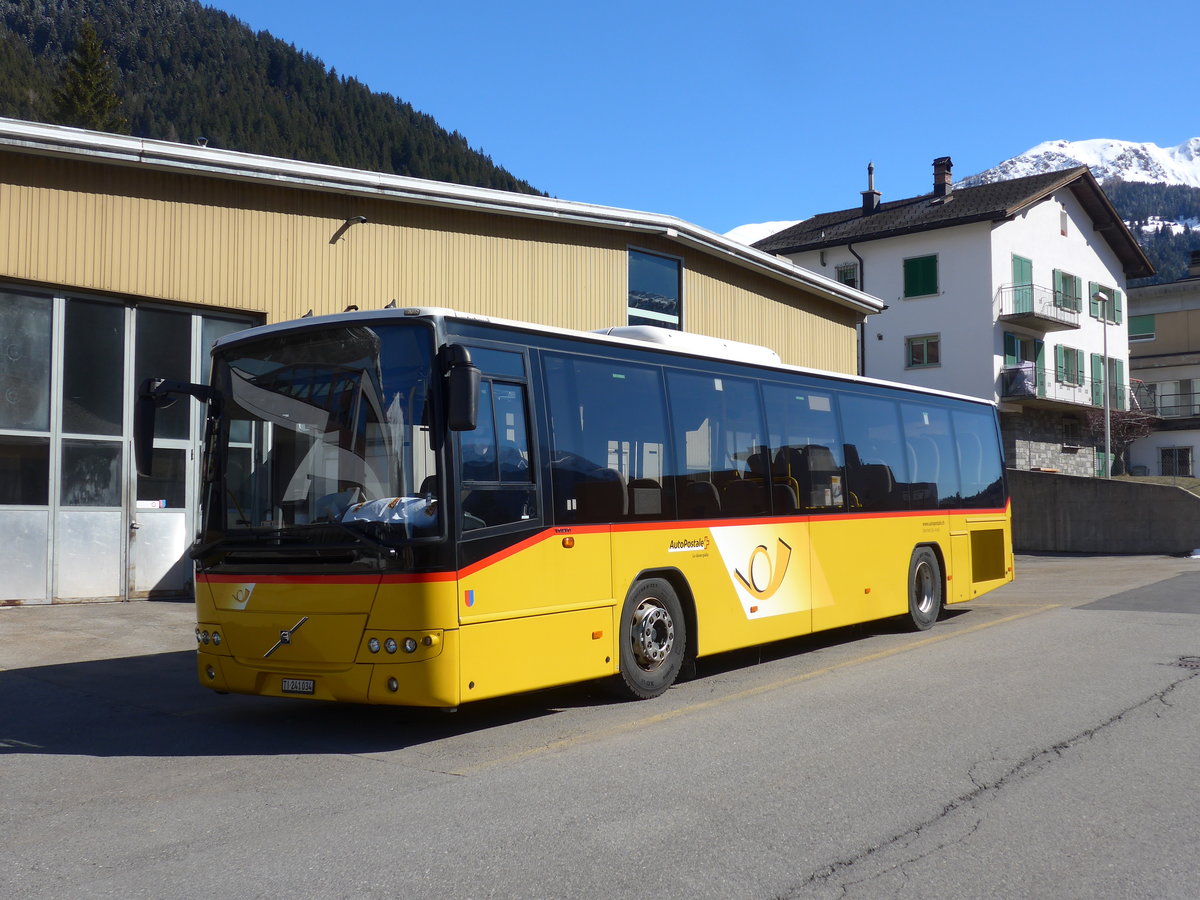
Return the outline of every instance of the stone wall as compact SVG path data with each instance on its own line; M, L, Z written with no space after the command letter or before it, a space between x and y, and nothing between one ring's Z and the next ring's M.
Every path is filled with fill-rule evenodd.
M1096 458L1096 444L1086 433L1082 418L1053 411L1026 407L1022 413L1002 413L1000 418L1007 465L1011 468L1026 470L1049 470L1064 474L1090 477L1095 474Z

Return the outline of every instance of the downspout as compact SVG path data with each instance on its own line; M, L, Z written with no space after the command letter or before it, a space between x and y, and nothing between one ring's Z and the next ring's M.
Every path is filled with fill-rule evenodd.
M867 317L864 313L863 319L858 328L859 351L858 356L858 376L866 375L865 356L866 341L865 336L865 328ZM859 276L859 290L865 292L865 269L863 259L855 250L852 244L847 243L847 250L858 260Z

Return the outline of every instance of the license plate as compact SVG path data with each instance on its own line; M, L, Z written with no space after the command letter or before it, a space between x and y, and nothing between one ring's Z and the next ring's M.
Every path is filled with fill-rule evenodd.
M283 693L304 694L310 695L314 693L315 687L315 680L309 679L283 678L281 689Z

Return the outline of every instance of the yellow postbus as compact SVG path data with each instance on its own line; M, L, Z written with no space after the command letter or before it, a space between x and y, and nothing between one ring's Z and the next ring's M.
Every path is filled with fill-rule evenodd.
M479 699L598 678L635 699L657 697L700 657L874 619L905 615L918 630L932 627L945 605L968 601L1013 579L1010 514L995 406L985 401L786 366L768 350L643 326L579 333L434 309L399 309L326 316L255 328L222 338L213 348L212 385L148 381L139 399L139 468L150 466L154 408L181 392L198 398L207 409L202 530L194 546L199 680L214 691L451 708Z

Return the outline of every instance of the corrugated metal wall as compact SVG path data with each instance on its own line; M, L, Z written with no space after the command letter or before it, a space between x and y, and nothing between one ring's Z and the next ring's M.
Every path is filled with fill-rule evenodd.
M684 324L688 331L771 346L788 362L845 372L855 371L854 314L795 288L681 244L628 231L181 174L84 161L6 154L0 181L0 279L17 279L83 291L167 300L265 313L268 322L341 311L352 303L364 309L383 307L393 299L400 305L440 306L569 328L590 329L625 323L627 289L627 247L633 245L684 259ZM365 215L367 223L351 225L331 243L348 218Z

